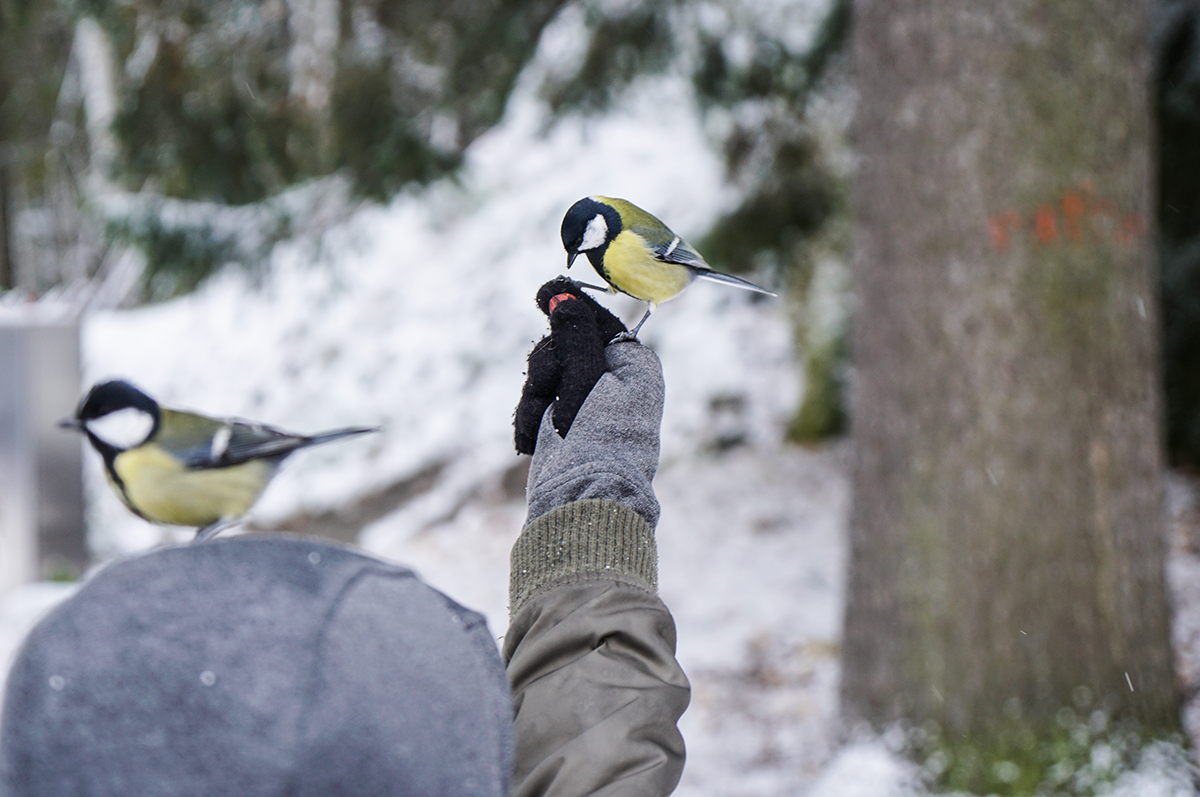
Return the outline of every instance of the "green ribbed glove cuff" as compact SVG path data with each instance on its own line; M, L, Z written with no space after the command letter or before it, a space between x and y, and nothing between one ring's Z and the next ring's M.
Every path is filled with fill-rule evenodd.
M515 616L526 600L551 585L589 574L601 574L605 577L634 584L652 592L657 592L657 553L653 530L640 514L621 503L605 499L585 499L559 506L538 517L524 529L512 548L510 560L510 615Z

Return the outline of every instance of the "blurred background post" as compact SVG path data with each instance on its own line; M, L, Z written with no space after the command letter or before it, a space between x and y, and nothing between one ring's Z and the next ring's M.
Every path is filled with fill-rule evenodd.
M57 428L56 421L71 414L78 399L80 376L79 326L74 320L53 319L31 309L25 312L0 311L0 443L0 592L36 580L80 576L86 564L80 439Z

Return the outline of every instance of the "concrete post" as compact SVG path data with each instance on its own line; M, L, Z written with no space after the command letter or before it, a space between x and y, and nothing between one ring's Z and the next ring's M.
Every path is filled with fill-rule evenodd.
M18 312L0 313L0 591L28 582L61 574L79 575L87 565L84 524L80 437L57 428L56 421L72 414L80 393L80 361L79 328L77 322L44 319L23 309Z

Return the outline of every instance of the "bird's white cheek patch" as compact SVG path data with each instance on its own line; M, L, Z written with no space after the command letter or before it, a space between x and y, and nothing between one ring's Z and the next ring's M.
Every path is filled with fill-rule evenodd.
M578 249L582 251L593 249L602 245L606 240L608 231L607 223L603 214L597 214L587 225L582 241Z
M88 429L103 441L120 449L127 449L139 445L147 439L153 427L153 417L140 409L129 407L92 420L87 423Z

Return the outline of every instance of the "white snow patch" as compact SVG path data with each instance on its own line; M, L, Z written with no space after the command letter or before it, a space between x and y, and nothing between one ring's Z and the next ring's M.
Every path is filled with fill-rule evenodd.
M852 744L838 751L818 780L807 793L807 797L915 797L926 792L919 788L919 772L914 765L898 757L879 741Z

